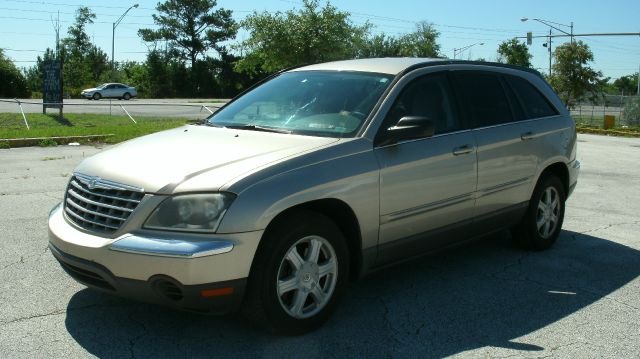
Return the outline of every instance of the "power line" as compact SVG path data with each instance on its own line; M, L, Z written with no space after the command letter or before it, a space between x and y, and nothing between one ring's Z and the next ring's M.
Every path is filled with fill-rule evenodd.
M17 11L23 12L38 13L54 14L58 14L58 12L56 11L38 10L28 9L24 9L8 8L0 7L0 10ZM113 14L93 13L97 16L113 17L117 17L120 15ZM130 15L130 17L146 18L150 18L152 16L150 15ZM74 15L77 13L73 12L59 12L59 14L70 15Z
M0 50L7 51L25 52L45 52L44 50L40 50L22 49L18 49L4 48L0 48Z
M23 32L18 32L5 31L1 32L4 34L8 34L26 36L46 36L53 35L50 33L45 33ZM138 36L118 36L119 39L137 39L140 37ZM107 35L92 35L92 37L99 38L111 38L111 36Z
M49 22L50 20L51 19L33 18L11 17L4 16L0 16L0 18L6 19L17 20L38 21L44 21ZM130 23L122 23L124 24L133 25L150 26L154 26L157 24L141 23L134 23L128 22ZM95 21L92 23L99 24L112 24L112 22L104 21ZM72 23L74 21L65 21L61 20L60 22L68 23Z
M83 7L88 5L84 4L75 4L61 3L41 1L37 1L15 0L1 0L1 1L17 3L24 4L24 3L42 5L54 5L58 6L79 7ZM90 6L93 8L97 8L120 9L125 9L128 7L116 6L92 5ZM156 10L153 8L149 8L139 7L139 9L152 10Z

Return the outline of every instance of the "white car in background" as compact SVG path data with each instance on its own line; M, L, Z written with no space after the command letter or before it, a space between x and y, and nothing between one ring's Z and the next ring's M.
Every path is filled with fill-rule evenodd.
M96 100L100 100L102 98L115 98L127 100L137 96L137 92L135 87L131 87L120 83L106 83L94 88L86 89L81 92L81 94L84 98Z

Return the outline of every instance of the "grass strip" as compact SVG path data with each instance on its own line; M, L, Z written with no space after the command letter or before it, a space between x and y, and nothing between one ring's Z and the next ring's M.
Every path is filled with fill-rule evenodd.
M137 137L156 132L181 126L189 122L187 118L180 118L136 117L137 124L133 123L127 116L115 116L92 114L66 114L61 120L57 115L49 114L28 114L27 119L31 129L26 129L21 114L9 113L0 113L0 139L7 139L45 137L85 136L90 135L114 134L103 140L107 143L116 143Z

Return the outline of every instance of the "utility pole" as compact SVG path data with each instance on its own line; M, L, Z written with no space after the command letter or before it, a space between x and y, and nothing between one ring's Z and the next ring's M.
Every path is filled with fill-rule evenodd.
M51 20L56 36L56 48L55 55L56 59L59 59L59 39L60 27L59 12L58 10L57 18L58 19L54 21L52 17Z
M549 32L549 36L547 45L549 54L549 77L553 76L552 75L552 30L550 27Z

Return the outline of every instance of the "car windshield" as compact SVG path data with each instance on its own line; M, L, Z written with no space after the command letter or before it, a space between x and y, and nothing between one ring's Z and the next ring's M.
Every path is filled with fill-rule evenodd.
M295 71L282 74L250 91L211 116L208 120L208 125L256 130L275 130L279 132L293 133L327 137L352 137L362 125L381 95L391 82L392 76L384 74L359 72L319 71Z
M105 83L103 84L102 84L96 87L97 88L104 88L109 84Z

